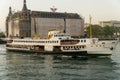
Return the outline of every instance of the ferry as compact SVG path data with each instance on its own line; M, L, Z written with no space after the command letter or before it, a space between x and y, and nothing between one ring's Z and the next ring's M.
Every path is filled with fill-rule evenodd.
M100 40L97 38L73 38L69 35L65 33L61 33L61 32L56 30L52 30L48 32L48 38L46 39L39 39L41 38L37 39L38 38L34 39L35 38L31 39L26 38L22 39L14 39L8 40L7 44L6 45L6 49L10 51L21 51L32 52L44 54L58 54L63 55L80 56L109 56L113 54L113 52L115 49L118 42L118 40Z

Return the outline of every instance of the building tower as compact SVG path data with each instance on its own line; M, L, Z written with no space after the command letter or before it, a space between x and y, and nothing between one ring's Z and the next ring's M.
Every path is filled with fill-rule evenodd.
M9 9L9 15L8 13L9 16L12 15L12 10L10 6Z
M31 31L30 22L31 24L30 15L30 10L27 9L26 0L24 0L23 3L23 7L21 12L20 13L21 18L19 20L19 37L30 37L31 35Z
M6 33L7 35L5 36L10 37L30 37L31 35L31 27L30 22L31 24L30 20L31 22L30 17L30 10L27 9L26 0L23 1L23 6L22 11L19 11L12 13L12 10L10 6L9 11L7 18L6 19Z
M11 19L12 17L12 9L13 8L9 7L9 11L8 15L6 19L6 34L7 38L9 34L10 37L9 33L11 32L9 32L8 23Z
M22 11L27 11L28 9L27 10L26 0L24 0L23 5Z

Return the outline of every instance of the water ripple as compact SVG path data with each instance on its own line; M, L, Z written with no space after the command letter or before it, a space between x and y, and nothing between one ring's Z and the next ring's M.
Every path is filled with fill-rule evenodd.
M6 45L0 45L0 51L1 49L0 56L0 80L119 80L120 78L120 57L120 53L119 55L120 49L120 43L117 47L117 48L111 58L91 58L84 60L77 58L66 57L57 55L44 55L27 53L17 52L10 52L6 51L5 46Z

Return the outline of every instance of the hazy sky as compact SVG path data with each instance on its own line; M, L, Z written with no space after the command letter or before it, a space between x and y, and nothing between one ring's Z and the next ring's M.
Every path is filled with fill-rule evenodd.
M120 22L120 0L26 0L27 2L27 7L32 10L43 11L50 11L50 7L54 6L58 9L57 12L64 12L73 13L77 13L84 17L85 18L85 22L89 23L89 15L93 16L92 17L92 22L95 23L99 23L99 21L115 20L119 20ZM9 6L13 7L12 8L12 10L16 11L20 11L22 9L23 5L23 0L0 0L0 30L5 31L5 20L8 14L9 10Z

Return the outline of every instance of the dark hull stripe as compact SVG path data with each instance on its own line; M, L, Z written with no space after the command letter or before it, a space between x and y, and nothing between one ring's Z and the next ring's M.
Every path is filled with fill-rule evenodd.
M50 55L55 54L62 55L75 56L110 56L112 54L87 54L87 51L83 51L73 52L67 52L53 51L42 51L28 50L18 50L8 49L6 50L11 51L20 52L18 51L22 52L26 52L35 53L43 54L46 55L44 54Z

